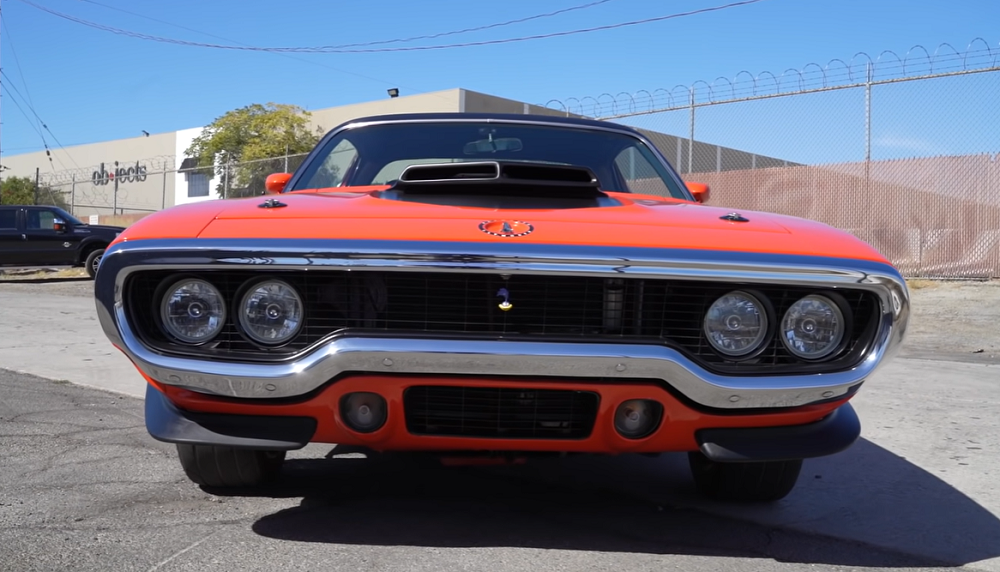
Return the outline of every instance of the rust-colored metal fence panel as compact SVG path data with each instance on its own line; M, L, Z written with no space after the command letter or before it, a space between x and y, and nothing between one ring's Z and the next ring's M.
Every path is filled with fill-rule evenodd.
M909 276L982 278L1000 276L1000 158L984 154L972 156L919 158L817 166L800 166L685 174L684 179L710 184L713 192L708 204L737 209L766 211L812 219L846 230L871 244Z
M736 209L768 211L816 220L850 232L867 241L911 277L976 278L1000 277L1000 104L1000 50L977 38L962 52L946 44L931 50L918 46L900 55L887 51L874 58L863 53L824 65L812 64L778 74L740 72L734 76L663 89L551 101L546 106L574 114L627 124L645 133L686 180L707 183L712 189L710 204Z

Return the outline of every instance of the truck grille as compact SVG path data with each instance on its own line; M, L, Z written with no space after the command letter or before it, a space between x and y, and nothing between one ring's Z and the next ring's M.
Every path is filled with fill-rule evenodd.
M404 391L404 408L407 428L410 434L464 437L524 439L582 439L589 436L594 426L599 400L597 393L571 390L554 390L434 386L415 386Z

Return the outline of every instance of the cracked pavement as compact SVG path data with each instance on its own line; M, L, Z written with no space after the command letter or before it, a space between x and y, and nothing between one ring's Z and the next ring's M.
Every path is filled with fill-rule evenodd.
M914 292L915 329L900 358L878 373L853 401L862 419L863 438L845 453L806 462L797 488L785 501L766 507L709 503L695 496L683 455L594 457L540 460L516 467L445 468L423 457L380 455L316 445L291 453L280 486L234 494L202 489L186 480L172 446L155 441L146 433L140 396L144 384L126 359L110 347L96 323L89 282L44 284L0 284L0 366L44 377L0 369L0 567L3 571L104 570L682 570L692 572L738 570L1000 570L1000 492L995 485L1000 435L1000 363L989 350L999 345L1000 330L983 330L994 338L980 337L960 325L974 310L980 323L999 311L1000 305L973 306L955 302L973 296L992 301L1000 292L997 286L958 285Z
M662 497L664 489L690 495L682 457L608 459L583 457L562 462L539 461L516 467L445 468L423 457L378 455L313 446L292 455L280 486L233 495L213 494L186 481L171 446L151 439L145 431L140 399L0 370L0 560L7 571L50 570L535 570L772 570L933 569L948 563L687 507ZM661 488L649 483L653 469L661 475Z

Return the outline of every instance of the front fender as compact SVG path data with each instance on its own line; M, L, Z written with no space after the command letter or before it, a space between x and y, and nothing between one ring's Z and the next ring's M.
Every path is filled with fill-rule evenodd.
M87 237L80 242L80 245L77 251L77 264L85 264L87 255L94 250L99 249L107 249L111 241L105 237Z

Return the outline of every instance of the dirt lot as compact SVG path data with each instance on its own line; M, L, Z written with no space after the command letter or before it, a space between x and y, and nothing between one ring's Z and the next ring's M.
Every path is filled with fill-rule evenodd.
M905 357L939 359L984 363L1000 363L1000 280L986 282L913 280L910 284L913 317L910 323L908 335L900 354ZM93 294L93 282L85 278L74 277L45 280L45 274L34 274L29 276L9 277L0 276L0 295L5 291L40 293L91 298Z

